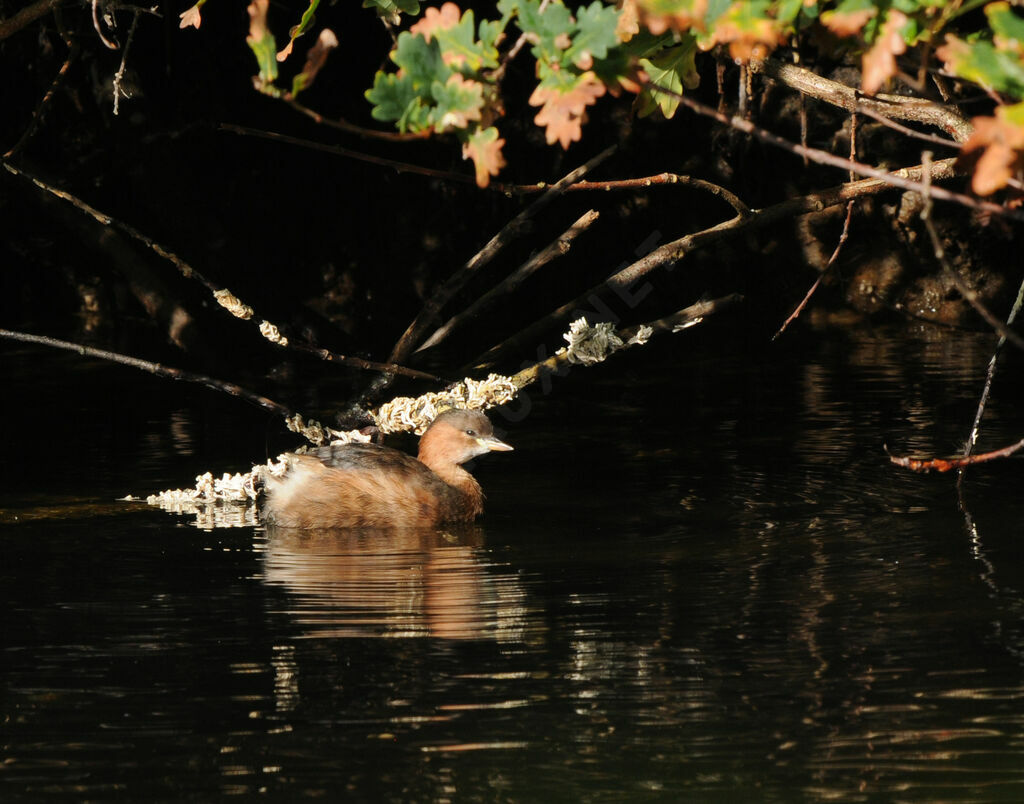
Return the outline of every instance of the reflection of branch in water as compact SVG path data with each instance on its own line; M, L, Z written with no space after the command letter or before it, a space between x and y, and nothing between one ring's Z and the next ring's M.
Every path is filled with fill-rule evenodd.
M1008 596L999 586L996 580L996 568L987 555L976 523L967 505L963 484L958 484L958 501L959 507L964 516L965 529L969 540L971 558L982 566L978 577L989 590L989 597L993 600L1009 606L1011 612L1017 614L1014 619L1020 621L1024 612L1024 606L1018 593L1012 591ZM995 618L991 624L996 636L1003 647L1020 661L1024 660L1024 645L1018 645L1019 639L1005 633L1003 622Z
M428 636L447 639L490 639L507 643L523 642L530 611L525 604L526 595L516 574L494 566L482 544L482 530L469 526L448 531L420 530L369 530L302 531L269 527L263 562L263 581L284 588L295 598L288 613L314 637L401 637Z

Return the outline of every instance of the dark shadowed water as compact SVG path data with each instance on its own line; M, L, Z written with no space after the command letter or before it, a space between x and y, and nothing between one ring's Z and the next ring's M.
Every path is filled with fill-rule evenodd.
M890 466L883 450L954 453L968 432L993 340L987 336L865 329L797 335L744 356L689 336L560 379L494 419L517 451L488 457L474 468L488 494L488 513L477 527L419 534L275 533L249 527L201 530L192 519L113 499L191 483L195 473L246 470L280 426L231 399L59 355L0 345L6 397L4 475L0 498L0 599L3 607L0 796L5 800L207 800L222 794L339 801L1024 801L1024 464L1016 458L971 470L961 511L952 476L920 476ZM1008 354L981 440L985 450L1021 439L1020 358Z

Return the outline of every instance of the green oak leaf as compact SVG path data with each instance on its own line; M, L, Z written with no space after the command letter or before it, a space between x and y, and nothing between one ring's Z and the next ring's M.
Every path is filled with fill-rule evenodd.
M681 37L681 43L650 59L640 59L639 63L646 73L652 83L681 95L684 89L695 89L699 84L700 79L696 68L695 57L697 50L697 43L694 36L687 34ZM658 91L649 87L645 87L639 99L638 115L644 117L659 108L665 118L671 119L679 106L678 98Z
M383 18L393 25L401 24L401 14L418 15L420 11L420 6L418 0L363 0L362 8L373 8L379 17Z
M605 6L599 0L595 0L589 7L580 7L576 14L576 30L572 37L571 44L564 56L582 69L590 69L590 64L581 64L580 60L586 58L585 54L596 60L607 58L608 50L620 45L616 30L620 12L612 6Z

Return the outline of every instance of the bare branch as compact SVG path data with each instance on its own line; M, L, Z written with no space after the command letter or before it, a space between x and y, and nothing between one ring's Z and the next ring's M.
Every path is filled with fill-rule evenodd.
M950 135L958 142L964 142L973 131L971 123L961 115L955 107L941 105L925 100L896 95L880 94L873 96L866 96L858 90L814 73L804 68L770 59L751 62L751 69L779 82L808 96L854 113L864 113L868 116L911 121L936 127Z
M771 341L776 340L801 313L829 271L834 265L848 237L854 202L848 202L842 231L834 251L825 267L821 272L794 311L790 314L776 333L772 336Z
M13 15L0 21L0 41L1 41L18 32L46 14L59 4L62 0L36 0L38 1L21 9Z
M727 115L684 95L648 82L650 89L670 96L700 115L709 117L770 144L817 163L851 171L859 175L881 179L897 187L922 193L927 189L922 182L910 180L899 175L899 171L893 173L810 147L793 143L740 117ZM941 200L954 202L966 207L1017 220L1024 220L1023 212L939 187L930 187L931 196Z
M608 158L618 147L613 144L583 165L572 171L553 185L540 197L507 224L476 254L434 291L419 314L408 327L394 347L389 362L400 362L411 353L428 327L435 322L441 310L479 268L486 264L511 240L517 235L527 221L563 193L567 187L578 181Z
M599 215L595 210L590 210L582 216L568 229L545 248L535 254L514 272L464 310L454 316L430 336L416 351L421 351L436 345L446 338L454 329L491 308L502 298L512 293L531 275L542 266L567 253L576 237L583 233L598 219Z
M103 225L117 229L150 249L174 265L185 278L197 281L207 288L218 304L226 309L236 317L247 321L254 312L223 288L219 288L183 259L129 224L100 211L73 195L50 185L5 161L0 162L8 172L31 181L34 185L48 193L68 202ZM406 376L433 381L442 381L438 376L390 363L382 363L343 355L302 342L291 342L279 337L271 337L268 333L276 333L277 328L268 322L261 322L261 334L278 345L316 356L320 359L358 369Z
M1009 456L1024 448L1024 439L1015 443L999 449L975 455L965 455L961 457L939 458L933 458L892 455L885 444L883 446L892 463L901 467L917 472L937 471L941 473L956 469L963 469L968 466L982 463Z
M167 377L175 380L198 384L235 396L286 418L293 415L290 409L279 403L251 392L235 384L219 380L205 375L194 373L110 351L99 349L45 336L0 329L0 338L35 344L75 352L81 355L113 362L132 367L158 376Z
M628 293L632 285L656 268L682 260L689 253L747 228L764 226L786 218L823 210L855 199L888 191L897 185L890 179L896 178L918 186L924 174L923 165L899 170L883 179L867 179L841 185L801 197L790 199L760 210L752 210L748 215L740 215L704 230L686 235L663 245L549 314L474 360L474 368L492 367L499 353L538 341L548 329L566 319L576 310L589 303L591 298L607 291ZM955 158L932 163L932 178L947 178L954 173Z
M391 142L405 142L429 140L435 132L429 130L418 132L394 132L369 129L353 124L342 118L328 118L293 99L285 101L295 110L320 124L353 134L363 138Z

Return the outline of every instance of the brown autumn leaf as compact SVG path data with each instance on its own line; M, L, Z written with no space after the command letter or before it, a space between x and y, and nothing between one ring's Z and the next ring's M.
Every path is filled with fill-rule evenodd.
M582 125L586 120L586 107L595 103L598 98L604 95L606 88L593 72L586 72L581 75L574 86L567 92L562 92L557 88L537 86L529 100L530 105L542 107L533 121L544 129L547 143L552 144L558 141L565 150L570 144L581 139Z
M864 54L862 61L862 89L865 93L873 95L892 77L897 73L896 56L903 54L907 48L901 31L909 19L901 12L891 8L877 38L869 51Z
M506 141L498 136L497 129L490 127L474 133L463 147L463 157L472 159L474 163L477 185L481 188L487 187L491 176L497 176L506 163L501 151Z
M975 193L982 196L989 195L1006 186L1007 182L1024 168L1024 127L1010 120L1002 113L1005 107L996 108L995 117L976 117L971 120L975 130L962 147L959 162L966 167L973 167L971 186Z
M757 20L755 24L742 27L728 20L716 24L713 34L715 43L728 44L730 55L736 63L747 64L754 59L763 59L778 46L784 44L786 37L773 20L766 18Z
M249 35L247 41L254 43L262 41L270 33L267 24L267 16L269 5L269 0L253 0L247 8L248 14L250 18L250 24Z
M822 13L821 22L830 31L840 37L856 36L861 33L867 23L877 12L877 8L868 8L855 11L842 12L834 10Z
M964 41L950 34L946 34L944 43L936 49L935 53L937 58L943 62L943 69L950 74L956 74L956 64L961 61L970 57L971 53L971 47Z
M621 11L616 28L616 35L621 42L627 42L640 32L639 19L639 12L637 6L637 0L618 0L617 6Z
M188 27L200 28L201 22L200 4L197 3L179 15L180 21L179 28L184 29Z
M677 10L669 13L649 11L644 0L638 0L637 7L640 22L655 36L661 35L668 30L679 32L693 29L701 31L705 30L705 21L708 5L708 0L690 0L686 7L681 7Z
M305 64L301 73L294 79L295 92L306 89L312 84L316 76L326 63L330 52L340 44L336 36L330 29L325 28L320 33L316 41L308 51Z
M422 35L429 43L433 30L446 30L456 26L461 18L461 10L455 2L445 2L440 9L432 7L426 9L423 18L410 27L409 32Z

